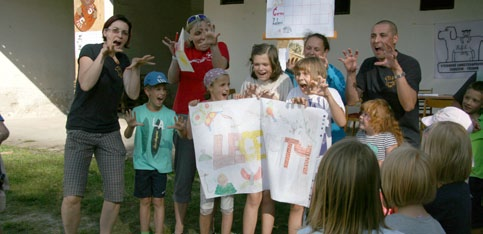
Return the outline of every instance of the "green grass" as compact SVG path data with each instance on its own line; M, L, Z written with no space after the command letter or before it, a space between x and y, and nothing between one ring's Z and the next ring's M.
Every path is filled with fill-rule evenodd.
M44 150L23 148L1 145L0 152L5 164L10 183L10 189L7 193L7 209L0 214L0 224L4 233L45 233L54 234L63 232L60 210L62 198L63 162L63 153ZM81 216L82 216L79 233L84 234L99 233L98 222L103 201L102 194L102 183L95 159L94 159L90 168L87 188L85 196L82 201ZM134 187L134 173L132 160L127 160L125 174L125 199L121 206L119 217L115 225L113 233L120 234L139 233L139 200L132 195ZM199 205L199 181L197 177L193 187L192 199L185 222L188 233L198 233ZM166 214L165 223L166 229L165 233L173 233L175 222L172 197L174 174L168 175L167 192L165 202ZM275 225L273 233L286 233L289 208L287 204L276 203L276 210ZM236 195L235 199L234 218L232 233L242 233L242 219L244 203L246 199L246 195ZM221 219L221 213L217 211L215 219L217 232L219 232ZM261 233L258 226L256 233Z

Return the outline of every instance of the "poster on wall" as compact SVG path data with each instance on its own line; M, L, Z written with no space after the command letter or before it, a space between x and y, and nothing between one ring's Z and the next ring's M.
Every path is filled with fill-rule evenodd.
M286 69L286 64L289 59L293 59L298 60L304 57L303 53L304 47L304 41L300 39L295 39L297 40L278 40L277 43L278 53L279 57L279 61L283 71L284 70Z
M268 39L303 38L308 32L315 32L320 33L328 37L334 36L334 0L306 0L302 1L298 0L267 0L266 15L266 26L265 37Z
M80 51L83 46L87 44L98 43L103 43L102 34L102 30L105 20L113 15L113 8L112 4L110 0L73 0L74 9L73 20L75 32L75 55L77 60Z
M194 107L190 106L189 114L195 148L196 164L201 183L207 198L246 193L254 193L269 189L274 200L308 207L310 194L321 147L326 128L323 116L328 113L324 110L319 108L305 107L270 99L263 99L250 98L246 99L209 102L203 102Z
M478 21L472 21L452 23L435 24L435 79L457 79L466 78L470 76L479 69L483 69L483 20Z

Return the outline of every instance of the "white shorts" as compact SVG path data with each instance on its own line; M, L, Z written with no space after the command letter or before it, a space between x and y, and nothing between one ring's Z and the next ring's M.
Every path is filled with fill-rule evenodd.
M207 215L212 214L214 206L215 198L213 198L207 199L204 192L203 188L200 184L200 214L203 215ZM229 214L233 212L234 202L234 197L233 195L230 195L226 196L220 197L220 209L223 214Z

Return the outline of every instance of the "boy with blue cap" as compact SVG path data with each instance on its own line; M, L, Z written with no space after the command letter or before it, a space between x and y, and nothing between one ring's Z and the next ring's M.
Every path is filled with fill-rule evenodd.
M154 71L147 74L144 80L144 91L149 100L144 104L127 111L125 118L128 125L124 132L125 138L130 138L136 128L133 157L135 173L135 183L134 196L140 198L140 225L142 234L149 233L151 204L154 204L154 219L155 233L163 233L165 211L164 204L164 199L166 190L167 174L172 172L172 152L174 128L183 130L180 126L184 126L185 120L181 119L177 119L175 112L167 107L163 104L168 95L167 85L168 83L166 76L161 72Z

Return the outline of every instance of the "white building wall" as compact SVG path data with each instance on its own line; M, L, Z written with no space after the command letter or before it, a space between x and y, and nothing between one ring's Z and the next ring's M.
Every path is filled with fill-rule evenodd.
M0 113L7 119L46 117L58 115L65 115L69 110L74 92L75 69L74 26L73 14L74 8L73 0L54 1L24 0L13 1L9 0L0 0ZM143 74L153 70L167 72L171 59L170 51L161 43L164 36L174 37L176 31L180 30L184 25L187 17L195 13L203 13L203 1L197 0L146 0L140 1L120 0L111 1L115 6L105 5L105 10L126 15L133 24L133 36L131 42L131 48L124 51L132 58L150 54L155 56L156 66L143 66L142 70ZM105 0L95 0L99 2Z
M396 48L406 54L413 56L420 62L422 69L422 81L419 88L428 88L433 87L435 92L453 94L464 82L467 77L461 77L449 80L434 79L434 24L438 23L455 22L474 20L482 20L483 0L473 0L455 1L455 7L451 10L419 11L420 0L407 0L403 1L391 0L367 0L361 1L351 0L350 15L336 15L334 21L338 37L331 40L331 51L328 57L329 61L341 70L345 71L342 63L336 60L342 56L341 51L350 48L359 50L359 65L365 58L373 55L369 43L370 32L373 24L382 19L388 19L393 21L397 24L399 32L399 42ZM205 14L215 22L217 31L221 33L220 40L226 42L230 51L231 60L230 69L232 87L239 90L244 77L249 76L247 63L252 45L261 42L265 26L265 17L266 1L256 0L244 0L245 4L221 5L219 0L205 0ZM268 43L277 43L272 40Z
M37 1L33 0L23 1L16 1L0 0L0 109L0 113L6 118L21 118L62 115L68 108L73 92L74 66L74 52L73 1Z
M0 0L0 114L7 118L17 118L58 115L67 113L73 96L73 84L75 76L73 9L73 1L48 1L26 0L16 1ZM261 43L265 27L265 15L266 1L258 0L245 0L245 4L225 5L221 6L219 0L178 0L164 1L146 0L144 1L114 1L114 12L127 15L134 24L134 34L132 48L125 52L130 56L140 56L148 53L156 56L156 65L143 67L143 74L155 69L166 73L171 59L168 51L161 41L164 36L171 36L183 26L186 19L190 14L201 12L200 8L204 7L204 12L214 21L217 31L221 33L220 39L228 44L231 56L230 69L232 87L238 90L245 77L249 75L248 61L252 45L256 43ZM398 1L394 0L373 0L357 1L353 0L350 15L339 15L335 17L335 28L338 34L338 38L331 40L331 51L329 61L343 71L343 66L337 59L342 55L341 51L349 47L360 51L360 63L364 57L372 56L369 43L370 29L375 22L382 19L390 19L398 24L400 35L400 40L397 47L400 51L415 57L421 63L423 74L422 88L434 87L435 91L441 93L454 93L464 81L466 77L449 80L434 80L434 23L441 23L483 19L480 12L483 7L483 1L477 0L455 1L455 10L419 11L419 0ZM277 41L266 41L273 44Z

